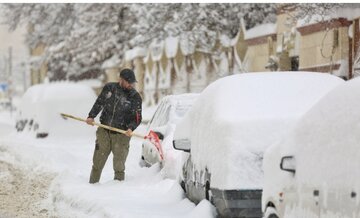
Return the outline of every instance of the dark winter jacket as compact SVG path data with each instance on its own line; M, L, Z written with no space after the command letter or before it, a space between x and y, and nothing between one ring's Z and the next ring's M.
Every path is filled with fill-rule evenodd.
M117 83L107 83L104 87L97 99L90 112L88 118L95 118L102 109L102 112L100 117L100 121L102 124L125 130L129 129L134 130L140 123L142 118L141 114L142 110L142 100L138 92L134 89L128 90L124 89Z

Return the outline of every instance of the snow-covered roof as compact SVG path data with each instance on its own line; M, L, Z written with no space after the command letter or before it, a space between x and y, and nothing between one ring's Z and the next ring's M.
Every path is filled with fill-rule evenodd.
M148 62L151 55L150 49L147 49L146 53L144 54L146 54L143 59L143 62L146 63Z
M156 42L155 41L151 43L149 47L150 52L153 60L155 61L159 61L161 58L163 54L164 50L164 41Z
M250 39L262 36L270 35L271 34L275 34L276 32L276 24L274 23L269 23L265 24L262 24L254 27L250 29L245 32L245 39Z
M182 54L186 56L186 55L193 54L195 51L195 46L196 46L194 42L193 41L188 39L189 38L180 38L180 46L182 53Z
M302 115L308 110L324 95L344 81L336 76L321 73L299 72L266 72L262 73L247 73L234 75L222 78L209 85L201 94L181 123L178 125L173 139L182 139L186 138L191 140L191 153L195 166L202 168L206 166L212 175L211 182L212 187L228 189L239 188L261 188L263 179L262 170L262 155L266 148L283 137Z
M342 18L346 18L348 20L352 20L356 18L360 17L360 5L358 4L350 4L348 5L350 6L344 5L348 7L342 7L337 9L333 12L328 15L324 16L318 15L313 15L309 18L310 17L305 17L302 19L298 20L296 26L299 27L307 26L313 24L321 22L328 21L332 19Z
M127 61L132 60L138 57L145 57L146 55L146 49L141 47L136 47L134 48L129 50L125 52L125 60Z
M179 38L177 37L167 37L165 40L165 48L166 56L169 58L174 58L179 48Z
M230 47L231 45L231 40L227 35L223 34L219 37L221 43L223 47Z
M243 19L241 19L240 22L240 26L236 35L234 38L230 38L227 36L223 34L219 36L221 44L225 47L235 46L238 41L239 37L241 33L245 33L246 31L246 30Z
M101 69L111 68L116 67L120 64L120 60L117 55L113 55L112 57L104 61L102 65L101 64Z

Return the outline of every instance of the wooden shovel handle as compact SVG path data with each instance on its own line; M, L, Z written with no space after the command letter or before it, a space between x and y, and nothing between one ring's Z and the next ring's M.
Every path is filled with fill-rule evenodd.
M121 129L116 128L102 124L94 122L93 121L93 125L99 126L99 127L113 131L124 134L126 134L126 131ZM81 118L73 116L73 115L66 114L64 113L60 113L61 115L62 116L66 118L70 118L76 120L81 121L86 123L86 119ZM133 132L132 135L133 136L139 137L143 139L146 137L141 135L140 135Z

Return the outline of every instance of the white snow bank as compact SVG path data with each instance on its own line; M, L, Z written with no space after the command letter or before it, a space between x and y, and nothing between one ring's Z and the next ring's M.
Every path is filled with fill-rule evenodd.
M175 134L174 139L182 139L187 138L191 140L191 153L194 164L197 168L203 169L207 168L211 174L211 187L227 189L252 188L261 188L263 176L261 167L263 154L266 148L284 136L297 120L302 115L324 95L344 80L328 74L303 72L282 72L270 73L248 73L230 76L218 80L208 86L202 93L185 117L183 121L178 124Z
M192 40L188 37L190 36L185 35L184 36L180 38L180 48L182 52L182 54L186 56L187 55L193 54L195 51L196 43L195 45L195 40Z
M250 29L245 32L245 40L268 35L277 33L276 32L276 24L272 23L268 23L266 24L262 24L254 27Z
M104 169L99 184L90 185L88 181L90 173L95 140L95 132L82 137L78 136L61 138L48 138L44 140L38 140L13 133L5 137L0 137L0 160L21 168L29 173L45 171L58 174L50 187L48 199L43 204L53 217L70 217L74 218L97 217L130 217L134 218L161 217L215 217L213 208L205 201L197 206L184 197L184 193L177 181L162 178L158 165L148 168L141 168L138 163L140 155L142 139L133 138L130 142L130 149L128 158L126 162L126 180L121 182L113 181L112 157L111 153ZM143 134L145 130L144 125L136 129L138 134ZM87 128L95 130L97 128L84 124ZM73 130L76 128L68 127Z

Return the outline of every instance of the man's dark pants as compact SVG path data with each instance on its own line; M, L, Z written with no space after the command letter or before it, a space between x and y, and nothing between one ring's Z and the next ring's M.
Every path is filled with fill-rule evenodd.
M93 157L93 164L90 177L90 183L95 183L99 182L103 168L111 151L113 154L113 158L114 180L124 180L125 176L125 162L128 154L130 137L123 134L110 131L103 128L99 127L96 132L96 140L95 149Z

